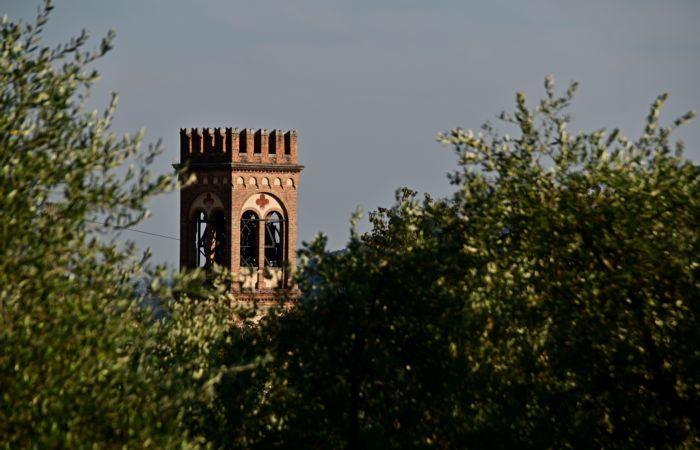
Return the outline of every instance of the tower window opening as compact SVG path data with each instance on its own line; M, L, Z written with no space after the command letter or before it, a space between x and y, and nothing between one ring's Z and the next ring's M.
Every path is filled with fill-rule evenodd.
M286 132L284 136L284 154L288 156L291 155L291 136L289 132Z
M219 265L224 265L226 237L225 225L226 221L223 212L219 211L214 215L213 226L213 250L214 248L213 257L213 262Z
M274 132L275 133L270 135L268 152L271 156L272 155L276 154L277 150L277 134L278 133Z
M262 151L262 134L261 130L257 130L254 135L254 154L260 154Z
M247 145L248 141L247 137L247 133L244 132L240 134L239 147L239 153L244 154L247 152Z
M283 231L284 221L281 215L276 212L272 212L267 217L265 221L265 267L281 267L283 263Z
M240 230L240 265L243 267L258 267L258 224L259 220L256 214L251 211L247 211L242 215Z
M214 135L214 145L213 149L218 152L225 152L224 139L224 135L222 134L217 130Z
M207 230L207 221L205 211L201 211L196 214L195 221L196 233L195 237L196 241L195 243L197 250L197 254L196 267L204 267L206 264Z
M225 217L223 212L216 212L210 220L204 211L199 211L194 218L195 232L195 243L197 250L196 267L209 267L215 263L220 265L224 264L226 236L225 227Z

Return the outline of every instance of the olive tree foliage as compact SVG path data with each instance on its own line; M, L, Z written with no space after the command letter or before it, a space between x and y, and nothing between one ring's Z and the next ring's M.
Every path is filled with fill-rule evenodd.
M673 130L694 116L693 111L662 127L658 117L667 95L660 95L652 105L640 138L632 142L617 130L569 133L566 111L577 85L572 84L564 97L555 96L551 78L546 80L546 96L533 110L527 107L524 95L517 95L517 112L500 116L520 130L515 139L486 126L484 135L455 130L439 139L457 150L461 168L451 178L460 189L453 197L464 225L462 252L472 261L466 284L471 314L485 318L479 346L488 349L486 365L504 398L493 404L498 414L519 411L513 418L521 440L534 447L549 446L631 447L696 446L700 437L700 413L699 278L700 170L683 156L683 144L669 141Z
M215 282L205 289L201 272L178 276L173 284L164 283L164 268L151 268L130 244L122 249L93 227L96 219L118 228L135 225L146 216L146 200L175 186L173 175L151 176L148 167L161 150L160 145L141 150L141 135L117 137L110 129L116 95L102 114L86 110L85 102L98 74L89 67L112 47L112 33L93 51L82 50L89 39L85 32L63 45L48 47L41 42L41 35L53 5L46 1L33 24L16 23L4 16L0 25L0 266L0 446L10 448L151 446L168 447L203 444L196 431L201 412L210 406L213 385L224 368L211 366L211 356L223 342L232 317L225 283ZM136 280L147 280L148 290L138 286Z
M567 112L576 87L573 83L561 97L547 78L544 99L533 107L518 93L515 113L501 115L505 127L516 128L512 138L488 124L478 133L456 129L437 138L457 152L460 167L449 177L457 190L451 198L418 200L412 191L400 190L393 208L381 208L370 216L373 228L366 236L354 235L344 252L328 252L322 236L302 250L303 264L298 284L305 294L293 310L268 319L252 342L272 348L274 362L239 377L224 378L230 416L242 424L243 403L235 391L256 395L246 419L250 447L357 448L603 448L694 447L700 445L700 295L700 171L682 155L682 144L669 141L673 130L694 115L689 113L664 127L658 121L665 94L654 102L640 138L631 141L617 130L569 133ZM247 389L231 389L239 383Z

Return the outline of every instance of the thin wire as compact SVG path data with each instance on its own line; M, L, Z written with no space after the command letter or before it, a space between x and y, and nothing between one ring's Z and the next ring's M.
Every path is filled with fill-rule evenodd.
M124 230L154 236L174 240L178 241L181 239L174 237L160 234L149 232L144 231L131 228L127 228L115 227L102 222L97 221L93 220L86 220L86 221L102 225L117 230Z
M131 228L124 228L118 227L94 220L90 220L86 219L86 221L102 225L111 228L115 230L125 230L152 236L179 241L180 239L175 237L144 231ZM62 195L63 193L57 190L48 190L53 194L58 195Z

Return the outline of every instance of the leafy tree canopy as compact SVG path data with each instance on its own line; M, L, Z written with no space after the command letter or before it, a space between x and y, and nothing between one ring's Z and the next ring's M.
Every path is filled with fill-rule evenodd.
M253 446L300 446L306 448L615 448L692 447L700 445L699 251L700 171L682 155L682 144L669 141L673 130L694 115L690 113L663 127L658 121L665 94L654 102L640 138L632 141L615 130L571 133L566 112L577 86L573 83L564 95L556 95L551 78L545 81L545 98L533 107L518 93L515 112L500 118L518 131L510 137L487 123L479 133L455 129L437 139L455 150L460 164L450 178L457 191L450 198L418 200L411 190L399 190L396 204L371 214L372 232L363 236L354 234L345 252L327 252L322 236L301 251L305 261L298 281L305 294L294 311L269 319L254 343L271 348L276 357L274 364L228 382L228 386L242 386L255 407L248 424L258 421L257 431L246 434ZM230 389L229 408L240 419L242 401Z
M164 268L151 268L130 244L121 249L93 226L96 219L117 227L133 226L146 216L145 201L175 185L173 175L152 177L147 167L162 148L158 145L141 150L141 135L117 137L110 129L116 95L102 115L85 109L85 101L98 74L89 67L111 48L113 35L109 34L94 52L82 50L89 39L85 32L63 45L48 47L41 42L41 35L53 5L46 1L33 24L17 23L3 17L0 27L0 297L0 442L6 448L97 447L172 447L202 444L197 420L212 401L212 386L225 368L209 364L218 343L225 343L232 316L230 295L222 284L203 289L201 272L178 276L172 285L163 282ZM147 280L149 289L139 288L136 280Z

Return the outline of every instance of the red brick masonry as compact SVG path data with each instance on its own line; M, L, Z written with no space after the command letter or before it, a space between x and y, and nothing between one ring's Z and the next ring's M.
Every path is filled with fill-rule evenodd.
M196 232L191 223L194 217L197 197L208 193L218 198L223 206L226 239L223 265L236 274L240 274L240 222L244 203L252 196L263 194L276 200L281 207L285 222L284 250L289 269L296 268L297 228L297 192L300 174L304 167L297 163L297 131L257 129L217 128L186 128L180 130L180 167L187 167L186 172L181 175L181 181L185 182L194 173L197 181L181 189L180 202L180 268L195 267L197 263ZM243 291L241 282L233 287L238 299L268 302L289 293L291 271L287 269L280 287L270 286L263 269L264 259L264 245L259 245L260 255L258 273L258 281L252 289Z

